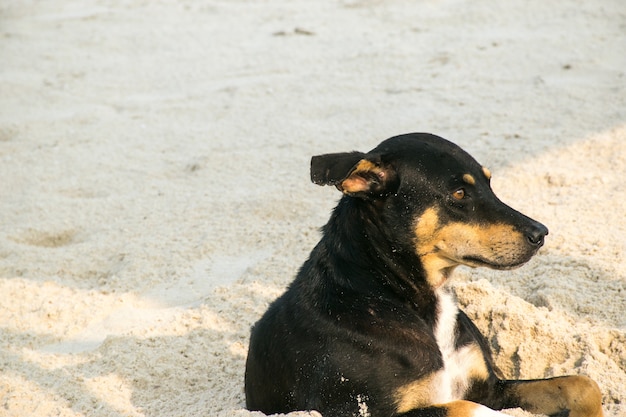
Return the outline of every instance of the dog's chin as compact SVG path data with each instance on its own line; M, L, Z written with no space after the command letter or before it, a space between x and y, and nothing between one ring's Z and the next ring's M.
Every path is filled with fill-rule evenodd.
M478 256L463 256L459 262L460 264L472 267L486 267L491 269L500 270L509 270L517 268L528 262L532 258L533 254L515 259L507 260L491 260Z

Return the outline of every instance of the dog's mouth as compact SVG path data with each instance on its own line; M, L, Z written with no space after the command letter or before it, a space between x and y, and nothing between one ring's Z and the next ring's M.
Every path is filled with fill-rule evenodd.
M472 267L487 267L492 269L501 270L508 270L517 268L528 262L532 256L532 255L514 261L502 262L494 261L486 259L482 257L476 256L463 256L461 261L459 263Z
M529 261L537 252L543 244L543 236L548 232L538 228L536 233L531 236L527 233L523 233L516 226L506 223L484 224L452 223L440 226L438 212L433 209L425 212L417 221L416 231L417 253L421 260L427 275L427 280L435 287L441 284L455 267L461 265L472 267L485 267L497 270L507 270L517 268Z
M447 260L450 264L463 265L475 268L478 267L485 267L497 270L508 270L517 268L528 262L535 254L537 250L527 251L514 251L492 252L487 256L475 253L464 254L449 250L450 248L443 249L441 246L435 246L434 252L441 258Z

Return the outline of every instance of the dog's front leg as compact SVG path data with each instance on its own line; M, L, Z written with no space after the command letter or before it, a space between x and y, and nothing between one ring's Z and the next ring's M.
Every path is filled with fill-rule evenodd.
M519 380L501 381L501 388L505 399L503 408L509 408L520 407L530 412L556 416L579 417L603 417L601 392L596 382L585 376L564 376L554 378L535 380Z
M507 415L491 409L485 406L470 401L458 400L449 403L414 409L402 414L398 414L397 417L508 417Z

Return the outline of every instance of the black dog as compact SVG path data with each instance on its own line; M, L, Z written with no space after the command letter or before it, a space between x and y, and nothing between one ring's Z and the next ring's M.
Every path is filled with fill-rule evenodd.
M284 295L274 302L252 331L245 378L246 407L269 414L297 410L317 410L327 417L348 416L501 416L494 409L521 407L531 412L570 417L602 417L601 391L594 381L580 375L529 381L502 380L492 361L487 342L467 316L460 310L444 284L457 265L482 266L506 270L526 263L543 244L547 228L500 202L490 188L490 172L455 144L430 134L410 134L390 138L367 154L356 152L314 156L311 162L311 181L321 185L334 185L344 194L323 231L323 236Z

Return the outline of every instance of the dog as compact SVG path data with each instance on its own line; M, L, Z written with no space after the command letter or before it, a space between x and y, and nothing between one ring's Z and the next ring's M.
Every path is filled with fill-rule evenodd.
M432 134L414 133L389 138L368 153L348 152L314 156L311 161L311 180L318 185L333 185L343 194L324 229L321 238L284 294L274 301L252 329L245 373L246 408L270 414L302 410L316 410L326 417L362 416L381 417L472 417L503 416L495 410L520 407L531 412L563 417L603 417L601 393L595 381L581 375L532 380L503 380L491 357L489 343L459 307L445 283L458 265L506 270L525 264L543 244L548 228L499 201L490 186L491 172L454 143Z

